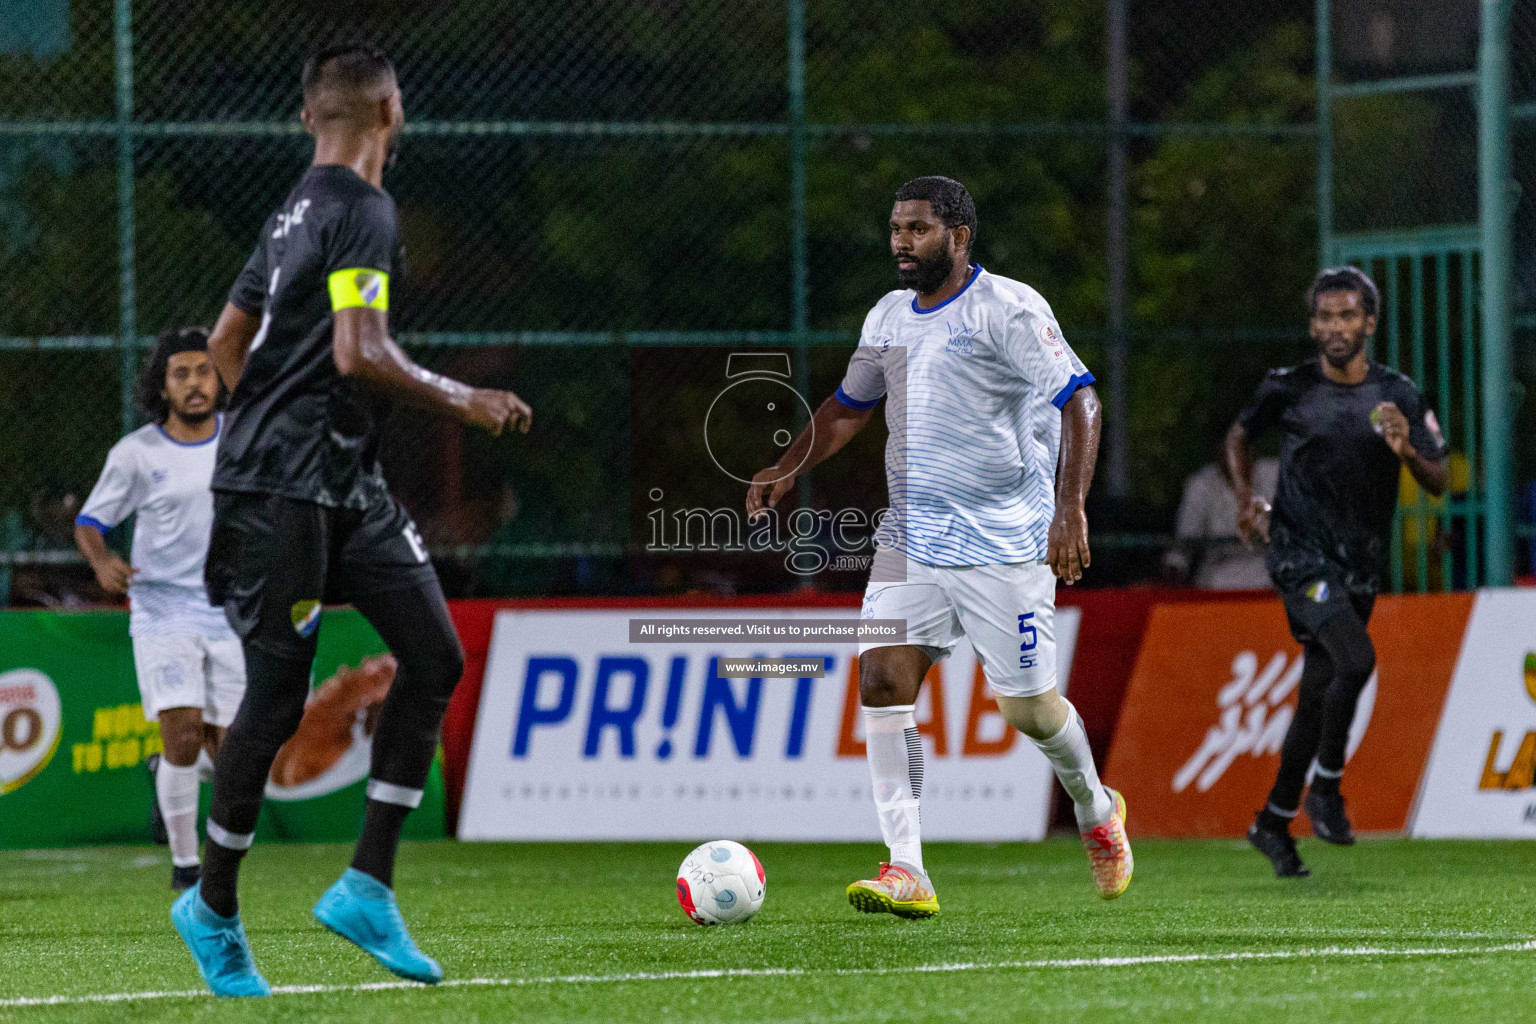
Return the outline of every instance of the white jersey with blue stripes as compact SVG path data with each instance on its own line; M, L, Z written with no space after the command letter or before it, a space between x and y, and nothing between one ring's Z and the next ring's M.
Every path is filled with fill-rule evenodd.
M224 417L220 413L216 432L208 440L191 444L176 441L158 424L149 424L125 436L111 449L102 473L75 522L106 532L136 514L131 560L136 573L129 587L130 636L192 635L215 641L235 637L220 608L209 605L203 578L213 515L211 480Z
M1054 515L1054 480L1061 433L1061 409L1076 389L1095 380L1065 340L1048 304L1033 288L975 267L962 290L949 300L924 309L913 290L891 291L870 312L836 398L849 407L868 410L885 397L889 435L885 458L891 509L876 535L880 546L901 549L915 561L940 566L983 565L1039 561L1046 558L1049 526Z

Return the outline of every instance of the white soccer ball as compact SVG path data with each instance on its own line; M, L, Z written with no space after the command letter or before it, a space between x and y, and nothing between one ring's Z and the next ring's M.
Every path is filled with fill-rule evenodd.
M678 870L676 882L678 901L689 918L701 925L738 924L750 919L762 906L765 898L766 880L762 865L751 851L741 844L726 839L702 844L687 855Z

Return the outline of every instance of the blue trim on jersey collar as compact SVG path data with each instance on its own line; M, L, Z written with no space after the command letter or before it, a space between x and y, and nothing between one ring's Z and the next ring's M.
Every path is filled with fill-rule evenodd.
M76 526L88 526L95 529L102 534L106 534L112 528L93 517L83 514L76 516L75 523Z
M157 423L156 428L164 438L171 443L180 447L200 447L216 441L221 433L224 413L216 413L216 429L210 437L202 441L192 442L179 442L165 431L163 424Z
M874 408L880 402L879 398L869 401L861 401L848 396L839 384L833 396L842 404L851 409L862 411Z
M1052 400L1052 405L1061 410L1078 388L1095 383L1095 379L1090 372L1085 371L1082 375L1074 375Z
M911 301L911 307L914 312L921 315L931 313L943 308L957 299L964 293L977 278L983 269L980 264L973 264L975 269L960 290L953 296L931 307L923 308L918 306L916 294Z

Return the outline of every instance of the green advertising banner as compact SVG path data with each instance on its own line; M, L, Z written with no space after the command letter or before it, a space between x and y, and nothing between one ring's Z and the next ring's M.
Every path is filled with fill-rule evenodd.
M17 848L146 841L152 787L145 760L162 749L157 724L144 719L137 688L126 612L0 612L0 847ZM324 613L313 678L316 685L298 733L278 754L258 830L258 840L345 841L355 837L361 820L373 725L394 670L382 641L359 613L348 610ZM445 836L445 798L440 764L434 764L421 807L407 819L405 834L413 839ZM207 808L208 786L203 786L203 811Z

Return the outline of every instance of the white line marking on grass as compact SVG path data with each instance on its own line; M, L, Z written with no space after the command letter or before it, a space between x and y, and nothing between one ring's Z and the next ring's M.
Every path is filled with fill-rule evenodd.
M1294 950L1254 951L950 963L881 968L813 969L801 968L737 968L607 974L581 974L533 977L449 979L433 987L403 980L345 985L312 984L273 987L274 995L337 994L426 988L485 987L513 987L754 978L964 973L1001 970L1035 970L1130 967L1169 964L1189 964L1341 958L1382 957L1414 958L1483 955L1513 952L1536 952L1536 940L1477 947L1431 947L1409 948L1366 947L1332 947ZM202 990L152 990L135 992L0 998L0 1008L34 1007L210 997Z

